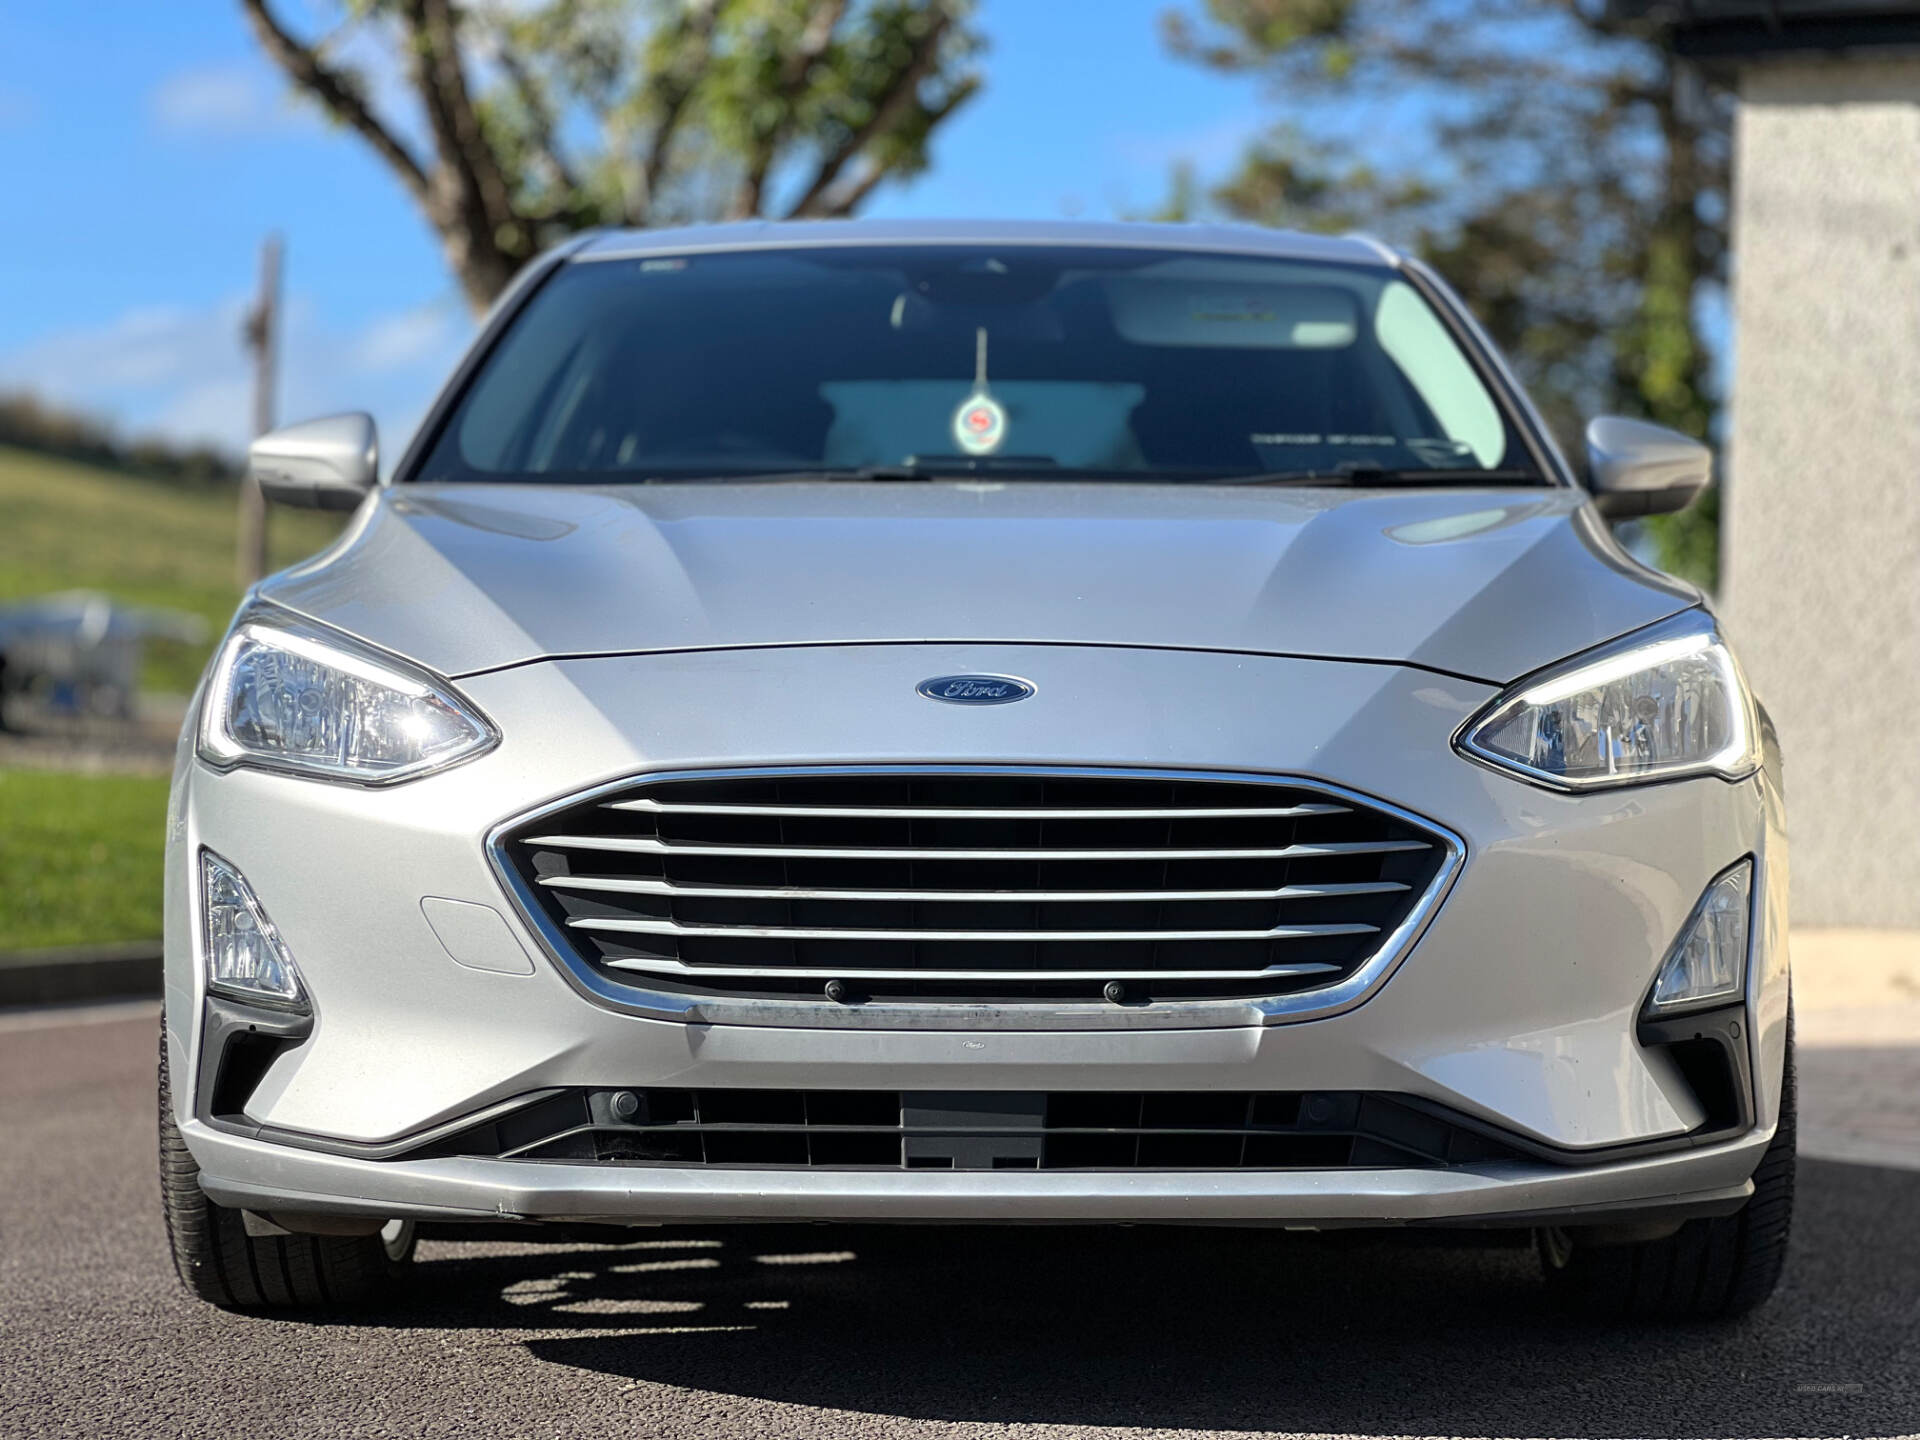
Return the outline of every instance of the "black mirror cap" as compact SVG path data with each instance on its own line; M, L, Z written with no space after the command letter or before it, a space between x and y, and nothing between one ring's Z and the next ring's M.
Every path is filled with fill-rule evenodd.
M1625 519L1680 512L1689 507L1706 488L1705 483L1648 491L1618 491L1593 493L1592 502L1599 514L1609 519Z
M371 490L361 491L329 486L261 480L262 495L271 503L296 508L343 512L355 510Z

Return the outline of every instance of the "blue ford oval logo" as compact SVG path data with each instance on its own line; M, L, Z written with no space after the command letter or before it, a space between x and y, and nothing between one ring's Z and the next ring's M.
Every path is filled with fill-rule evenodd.
M916 688L918 693L927 698L948 703L971 705L993 705L1010 703L1028 698L1035 693L1035 687L1029 682L1012 676L984 674L933 677L922 682Z

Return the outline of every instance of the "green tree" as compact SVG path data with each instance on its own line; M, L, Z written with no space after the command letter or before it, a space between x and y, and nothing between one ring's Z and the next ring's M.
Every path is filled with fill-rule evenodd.
M1659 30L1616 19L1604 0L1199 0L1163 22L1174 52L1219 70L1261 77L1294 117L1255 144L1234 174L1210 193L1209 204L1236 218L1311 230L1368 229L1416 251L1448 277L1508 354L1574 455L1582 416L1619 410L1710 439L1719 409L1700 318L1725 287L1731 101L1673 55ZM1717 494L1689 512L1649 523L1663 565L1710 585L1717 569Z
M970 0L338 0L339 25L318 37L296 34L269 0L240 0L263 48L301 93L366 142L400 181L430 223L471 306L484 309L526 259L569 232L600 225L642 226L770 214L831 217L852 214L879 184L924 169L932 131L977 91L980 82L971 62L982 46L970 23ZM396 116L376 98L370 75L398 75L418 112Z

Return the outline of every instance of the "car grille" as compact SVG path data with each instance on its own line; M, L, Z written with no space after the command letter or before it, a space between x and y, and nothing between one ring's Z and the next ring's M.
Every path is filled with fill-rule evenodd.
M1440 881L1452 853L1451 841L1394 812L1297 782L1156 775L913 771L803 772L647 779L544 812L496 842L553 934L604 977L645 988L732 995L976 1001L1033 998L1142 1003L1182 998L1270 996L1337 983L1367 962Z
M1525 1157L1518 1149L1443 1108L1409 1096L1367 1092L939 1092L642 1088L557 1091L396 1158L460 1156L605 1164L856 1169L1037 1170L1438 1168Z

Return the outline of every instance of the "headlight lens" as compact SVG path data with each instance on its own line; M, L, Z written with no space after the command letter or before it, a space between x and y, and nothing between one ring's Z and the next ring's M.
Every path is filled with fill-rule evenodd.
M211 851L201 851L201 883L208 984L212 989L280 1005L305 1007L307 1000L300 974L277 931L244 878L231 864Z
M447 685L415 667L330 632L248 620L231 634L215 667L204 705L199 753L219 766L249 765L365 784L389 784L441 769L492 748L498 737L486 720Z
M1461 750L1534 781L1565 789L1586 789L1708 773L1739 779L1759 764L1753 707L1731 653L1703 617L1691 617L1531 680L1498 700L1463 730Z

